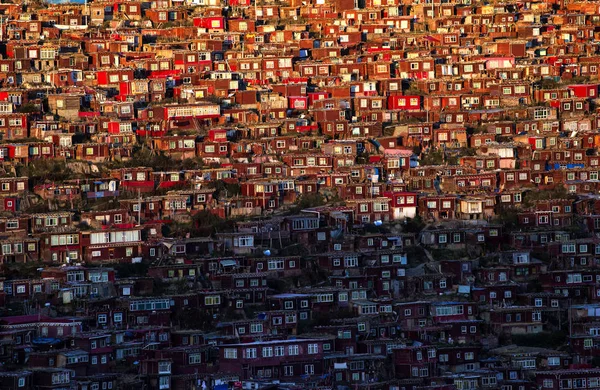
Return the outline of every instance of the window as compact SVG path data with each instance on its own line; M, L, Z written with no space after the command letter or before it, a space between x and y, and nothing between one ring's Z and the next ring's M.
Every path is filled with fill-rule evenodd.
M308 375L313 375L314 373L314 365L312 364L307 364L304 366L305 370L305 374Z
M299 355L299 346L297 345L292 345L288 346L288 355L291 356L295 356Z
M165 389L169 389L170 385L170 377L168 376L161 376L159 380L159 389L161 390Z
M412 367L412 368L411 372L413 377L418 377L419 373L419 368L417 367Z
M252 236L240 236L238 239L238 246L241 247L253 247L253 241L254 237Z
M534 119L546 119L550 114L550 110L547 108L536 108L534 111Z
M462 315L464 311L464 309L462 305L442 305L444 306L439 306L435 308L436 310L436 316L441 316L458 315Z
M551 366L559 366L561 362L560 359L560 357L548 357L548 365Z
M548 388L553 389L554 387L554 383L552 379L544 379L543 382L543 388Z
M209 306L214 305L220 305L220 296L206 296L205 299L205 305Z
M225 352L224 353L225 359L237 359L237 349L233 348L225 348Z

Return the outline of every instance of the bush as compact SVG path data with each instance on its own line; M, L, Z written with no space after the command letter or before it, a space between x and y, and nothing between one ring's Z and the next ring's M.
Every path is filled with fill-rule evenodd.
M241 186L237 183L228 183L222 180L218 180L216 181L212 181L208 183L208 187L215 189L214 195L217 199L223 196L227 198L239 195L241 194Z
M229 232L233 231L234 224L234 220L226 220L206 210L202 210L194 215L192 218L192 225L191 236L202 236L206 237L218 232Z
M406 218L403 229L404 232L415 233L419 233L425 226L425 224L420 216L417 215L415 218Z
M74 178L74 174L64 161L52 159L44 159L31 162L28 166L19 167L19 175L28 176L34 186L41 183L49 181L55 181L59 182Z
M421 155L420 164L421 165L440 165L444 164L444 153L441 151L431 151L431 152Z
M134 148L131 159L124 163L124 167L149 167L156 171L166 171L179 170L181 166L181 162L176 161L164 154L150 149L144 146Z
M26 103L17 109L16 112L21 113L35 113L40 112L40 107L37 105L33 103Z
M308 193L310 194L305 194L301 196L296 205L301 209L311 208L320 206L325 205L326 202L324 196L319 193Z
M536 334L520 335L512 335L512 342L519 346L534 347L543 348L556 349L564 345L567 341L567 334L563 331L557 331L553 332L544 332Z
M201 158L188 158L182 161L182 169L184 170L188 170L201 169L203 166L203 162Z
M187 308L177 313L176 317L176 321L182 329L194 329L206 331L210 331L214 330L213 323L213 319L212 315L205 310L201 310L196 308Z
M140 276L146 276L149 267L148 263L119 263L112 266L117 274L118 278L122 279L131 277Z

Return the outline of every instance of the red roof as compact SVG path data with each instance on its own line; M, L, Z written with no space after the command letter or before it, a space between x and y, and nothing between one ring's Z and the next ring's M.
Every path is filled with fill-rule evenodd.
M13 325L31 323L35 323L45 321L43 322L52 321L58 320L47 316L31 315L23 315L21 316L3 317L0 321L4 324L9 325Z
M438 39L432 36L428 35L423 38L431 42L440 42L439 39Z
M164 181L159 184L158 188L168 188L173 187L179 185L184 185L185 183L185 181Z
M96 117L100 116L100 112L84 112L80 111L78 114L79 117Z
M154 188L154 181L121 181L121 186L124 187L150 187Z

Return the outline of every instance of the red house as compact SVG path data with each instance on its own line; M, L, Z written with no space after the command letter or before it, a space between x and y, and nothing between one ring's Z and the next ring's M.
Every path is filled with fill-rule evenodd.
M397 109L406 110L419 110L421 107L421 96L415 95L404 96L398 95L393 95L388 97L388 108L394 110L399 110Z
M570 90L572 96L583 98L590 98L595 99L598 95L598 88L599 84L577 84L575 85L570 85L566 87Z
M197 17L193 18L193 23L195 27L205 28L210 31L216 31L218 30L223 31L225 27L225 20L223 17L213 16L208 17Z

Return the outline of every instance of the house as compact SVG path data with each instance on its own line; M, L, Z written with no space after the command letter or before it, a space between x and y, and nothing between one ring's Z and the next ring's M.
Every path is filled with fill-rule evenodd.
M421 217L427 219L431 218L436 219L453 219L457 210L458 202L458 198L454 196L448 196L433 195L429 196L418 197L418 205L417 209Z
M558 389L570 386L584 386L584 382L590 386L597 386L597 381L595 377L596 373L594 369L568 369L564 370L557 370L556 375L549 372L536 371L536 385L545 387L551 389Z
M299 377L307 372L315 375L324 373L323 360L318 358L324 353L323 346L325 339L298 339L294 340L275 340L263 342L258 347L255 343L227 344L219 347L219 357L223 362L224 369L236 373L243 378L259 375L258 371L262 370L260 376L270 378ZM315 355L310 362L304 363L306 355ZM240 359L249 368L241 368L245 366L239 364Z

